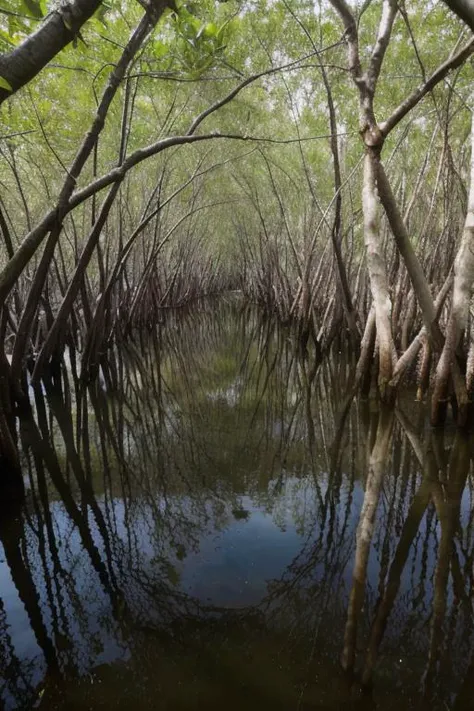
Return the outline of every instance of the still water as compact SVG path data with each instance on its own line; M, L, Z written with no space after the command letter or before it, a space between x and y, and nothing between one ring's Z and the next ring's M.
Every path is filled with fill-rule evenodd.
M425 424L423 407L408 393L396 410L388 412L356 400L342 419L343 404L353 379L353 363L336 353L319 367L299 353L291 333L232 303L201 307L178 318L170 316L162 328L135 337L113 357L94 385L80 385L80 362L70 357L57 376L34 394L34 413L20 422L27 501L22 507L4 501L0 515L0 707L7 709L224 709L465 710L474 708L474 538L472 441L460 432L432 432Z

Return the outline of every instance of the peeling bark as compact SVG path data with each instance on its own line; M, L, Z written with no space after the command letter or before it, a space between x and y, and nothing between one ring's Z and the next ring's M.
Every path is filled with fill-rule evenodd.
M394 346L391 327L391 302L387 280L386 267L379 233L378 218L378 198L376 188L376 169L374 156L368 151L365 157L364 168L363 201L364 223L364 236L367 255L367 264L374 306L379 350L379 367L378 384L382 398L388 397L388 386L392 377Z

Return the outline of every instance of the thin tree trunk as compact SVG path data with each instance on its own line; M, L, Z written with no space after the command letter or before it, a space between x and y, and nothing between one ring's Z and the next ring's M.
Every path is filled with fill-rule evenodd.
M371 150L367 150L364 162L363 203L364 219L364 233L367 256L367 264L374 306L379 350L379 362L378 385L382 399L389 398L389 384L392 377L394 362L394 346L391 328L391 301L388 287L385 260L379 233L378 198L376 188L376 169L375 158Z
M82 143L69 169L54 210L50 211L46 217L42 219L38 225L30 231L0 274L0 304L4 301L9 291L48 233L55 228L61 227L64 218L71 208L69 202L84 167L95 146L104 125L111 104L132 60L145 41L150 31L156 24L167 7L163 0L159 0L156 4L152 4L135 29L119 60L112 70L91 126L85 135Z
M418 259L414 251L404 222L382 164L380 160L376 160L376 177L378 193L386 214L398 249L402 256L409 275L422 313L424 323L427 331L435 344L440 344L439 331L436 327L436 310L429 286Z
M436 369L435 384L432 400L431 419L434 425L439 424L444 409L443 404L447 401L449 378L456 366L456 351L463 333L467 327L472 286L474 281L474 121L471 123L471 168L470 185L466 218L461 241L455 261L454 268L454 278L452 302L444 347ZM458 400L464 398L457 404L462 418L467 401L467 393L457 393Z

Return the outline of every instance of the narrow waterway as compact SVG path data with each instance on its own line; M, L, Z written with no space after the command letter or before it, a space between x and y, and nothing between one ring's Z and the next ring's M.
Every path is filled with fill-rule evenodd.
M474 708L474 532L472 440L456 431L434 432L426 426L423 408L409 392L395 411L379 411L375 405L355 400L345 419L340 415L354 376L354 363L337 352L316 370L311 352L302 358L291 333L233 302L205 305L178 317L169 314L160 330L137 335L113 357L94 385L80 385L80 361L70 357L59 374L34 394L35 415L20 422L26 495L25 505L3 502L0 514L0 707L7 709L155 709L177 711L191 709L353 709L463 711Z

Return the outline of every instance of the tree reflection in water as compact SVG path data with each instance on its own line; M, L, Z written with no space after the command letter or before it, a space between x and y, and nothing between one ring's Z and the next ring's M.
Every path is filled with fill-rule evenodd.
M474 689L472 585L474 560L472 442L465 432L434 432L423 426L423 407L410 394L393 410L378 410L374 403L354 402L341 423L338 414L353 380L353 364L336 352L319 365L311 353L302 355L290 332L233 303L168 317L161 330L133 335L126 347L101 364L101 377L92 385L81 382L79 360L72 354L34 392L32 410L22 415L21 428L27 496L24 505L4 501L0 518L0 697L5 708L155 708L176 709L207 708L356 709L471 709Z

